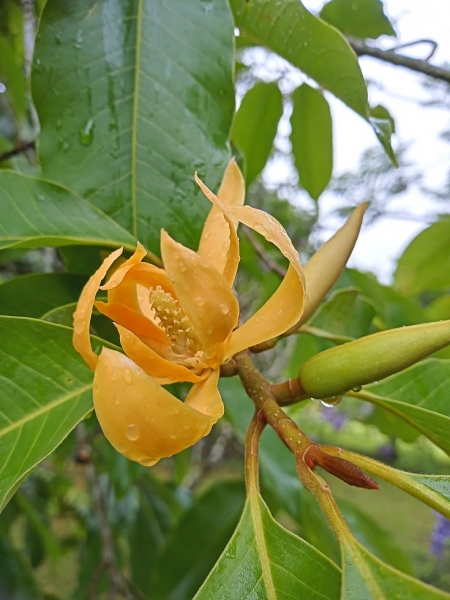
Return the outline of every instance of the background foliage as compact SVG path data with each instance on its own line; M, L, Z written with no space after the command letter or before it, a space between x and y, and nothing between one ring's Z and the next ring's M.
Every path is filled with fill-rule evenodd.
M220 382L227 413L206 440L149 470L118 455L103 436L91 408L91 373L71 346L71 314L84 283L110 249L121 245L131 253L138 238L159 262L159 230L164 227L177 240L195 249L209 207L191 177L195 169L214 191L232 152L244 168L249 204L268 211L283 223L305 262L314 250L321 193L328 187L345 199L370 200L369 220L383 214L393 197L416 179L404 163L400 147L395 158L390 141L396 127L386 107L368 107L366 85L356 57L343 34L363 40L396 35L380 0L331 0L314 16L297 0L165 0L3 1L0 7L0 502L0 598L25 599L151 598L156 600L249 597L255 588L258 598L391 598L393 591L404 598L449 597L442 592L432 592L411 576L449 592L449 522L395 487L384 484L381 493L353 489L334 479L332 485L342 511L359 543L345 548L343 587L339 546L312 496L300 484L291 455L271 430L263 434L261 450L261 496L245 496L243 480L243 439L253 408L236 378ZM314 440L359 451L411 472L404 477L424 488L444 515L450 516L448 367L449 350L387 380L350 395L334 407L306 401L290 411ZM327 299L298 335L287 338L269 354L258 356L258 365L273 382L297 375L299 365L319 351L383 329L450 318L448 293L449 222L444 203L442 214L412 242L400 258L392 286L381 285L372 274L347 268ZM236 287L245 319L274 292L287 265L271 248L244 228L240 233L241 263ZM358 172L333 178L333 125L328 100L331 92L371 126L382 144L365 154ZM310 209L300 209L285 190L269 191L260 177L264 167L280 153L276 137L281 119L290 113L290 160L299 176L290 192L301 190L311 198ZM279 76L270 81L260 79L254 67L258 51L279 56ZM111 325L98 314L93 321L97 344L117 344ZM287 94L280 84L285 63L303 72L303 83ZM363 563L380 585L371 589L355 565ZM239 569L249 576L244 580L229 575ZM240 104L234 116L236 91ZM181 384L173 391L183 397Z

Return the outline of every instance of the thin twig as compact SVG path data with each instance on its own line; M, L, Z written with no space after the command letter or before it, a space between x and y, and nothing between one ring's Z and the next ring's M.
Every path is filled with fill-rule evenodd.
M263 246L256 238L252 232L248 228L244 226L243 229L246 236L250 244L263 262L269 270L273 272L281 278L284 278L286 274L286 270L280 266L268 255Z
M7 152L0 154L0 163L10 159L19 154L24 153L31 149L35 149L35 141L31 141L20 145Z
M385 50L367 44L362 40L348 36L347 40L358 56L362 56L366 55L380 60L424 74L435 79L441 80L450 84L450 71L446 69L431 64L426 60L418 59L399 54L393 49Z

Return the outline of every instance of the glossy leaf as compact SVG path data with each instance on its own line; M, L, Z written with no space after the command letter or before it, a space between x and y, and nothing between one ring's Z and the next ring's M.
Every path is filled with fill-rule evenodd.
M342 600L350 598L361 600L425 600L449 599L450 595L417 580L394 569L374 556L359 544L356 540L342 543L342 556L343 572L341 596Z
M244 600L254 599L267 600L298 598L305 600L339 599L340 572L338 568L328 559L306 542L289 532L274 521L266 505L256 491L252 490L249 495L239 525L221 557L197 594L194 600L231 600L237 598Z
M377 313L376 319L379 324L380 329L388 329L398 327L405 325L412 325L422 323L427 321L424 311L417 302L390 287L380 284L374 275L370 273L363 273L353 269L346 269L335 287L338 288L353 286L357 287L365 297L369 299L375 306Z
M383 35L395 36L396 34L389 20L384 12L383 2L380 0L332 0L325 4L320 13L320 18L334 26L345 34L360 38L369 38L376 39Z
M294 162L298 172L301 184L313 199L317 200L327 186L331 178L333 166L332 119L329 104L322 93L306 84L303 84L292 93L293 111L291 117L291 139Z
M39 141L39 154L44 175L69 187L87 199L113 218L154 253L159 254L160 229L165 227L178 242L195 247L209 206L193 179L194 170L213 190L218 186L229 157L226 143L234 107L234 89L232 80L234 35L232 17L226 0L187 3L183 0L169 0L163 3L156 0L101 0L93 4L91 0L63 3L58 0L48 0L41 18L35 51L32 84L33 97L39 115L42 131Z
M436 291L447 289L449 285L448 273L450 268L450 220L444 218L430 226L415 237L399 259L395 277L395 287L402 292L408 294L418 294L427 290Z
M3 458L0 473L0 509L4 507L10 493L21 479L39 462L55 449L75 426L92 408L91 392L92 382L92 373L72 347L72 331L68 328L26 318L10 317L0 317L1 360L0 365L0 453Z
M310 13L299 0L251 0L232 0L231 4L235 17L236 24L242 34L251 40L275 52L293 64L314 80L323 88L332 93L365 119L367 119L367 89L356 56L342 35L333 28Z
M170 597L179 600L191 600L218 559L237 526L245 501L245 491L242 482L222 481L207 490L184 514L171 534L165 547L154 566L155 579L147 590L143 590L155 600L165 600Z
M450 439L448 433L450 429L450 405L448 401L448 389L450 377L450 360L428 359L384 380L380 383L365 386L361 392L356 392L357 396L395 414L431 440L450 455Z
M282 95L276 83L269 83L259 82L247 92L243 99L235 118L231 134L231 139L245 156L245 167L247 185L254 181L263 169L269 157L277 130L279 121L283 112L283 102Z
M43 180L3 170L0 174L0 214L2 215L0 227L0 248L17 247L60 246L71 244L83 244L109 246L127 246L130 250L135 248L135 240L133 236L109 217L94 206L59 185Z
M23 74L23 66L20 61L18 56L8 42L6 38L0 35L0 82L4 84L6 89L5 95L17 118L21 119L25 116L27 105L25 83L25 78Z
M19 276L0 285L0 314L14 316L22 316L38 318L57 307L77 301L87 279L86 277L64 273L39 273Z
M358 290L349 288L336 291L332 295L316 312L307 324L307 328L308 333L316 334L336 343L340 343L369 334L372 322L375 315L376 311L372 303L360 294Z

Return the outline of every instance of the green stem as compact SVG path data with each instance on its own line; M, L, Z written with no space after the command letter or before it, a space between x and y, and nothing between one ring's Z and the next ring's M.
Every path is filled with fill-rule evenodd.
M252 490L259 491L259 466L258 453L260 437L263 430L266 424L265 420L259 419L257 411L250 422L246 433L245 456L245 477L247 493L249 496Z

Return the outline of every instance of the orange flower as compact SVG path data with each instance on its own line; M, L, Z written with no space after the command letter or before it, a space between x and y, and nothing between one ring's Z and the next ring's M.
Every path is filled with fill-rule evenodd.
M223 405L217 385L221 364L240 351L281 334L298 322L302 314L305 301L305 284L299 256L281 225L266 212L243 205L245 189L243 176L233 159L227 168L217 197L195 176L198 184L213 205L205 224L197 253L176 242L163 230L161 234L161 251L164 269L142 262L147 252L139 242L134 254L116 269L105 285L100 285L107 272L122 252L120 248L107 257L85 286L74 315L74 346L95 373L93 393L95 410L105 435L117 450L129 458L149 466L190 446L209 433L213 425L223 415ZM239 306L232 289L239 261L239 245L236 229L239 221L250 227L277 246L290 262L287 274L274 295L244 324L238 328ZM92 350L89 331L93 305L102 313L112 319L118 330L124 354L105 347L98 357ZM194 384L184 402L169 393L162 385L182 381ZM107 302L94 301L99 288L108 292Z

